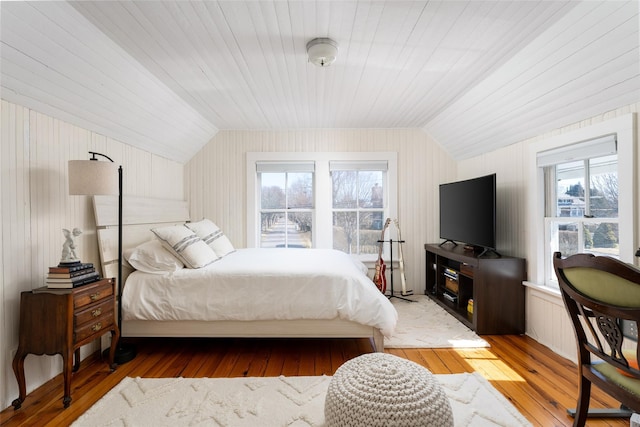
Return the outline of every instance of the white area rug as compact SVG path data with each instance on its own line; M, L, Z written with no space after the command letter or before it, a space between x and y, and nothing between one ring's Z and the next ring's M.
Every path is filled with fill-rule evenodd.
M464 348L489 347L488 343L456 319L425 295L415 295L406 297L417 302L409 302L392 297L391 301L398 312L398 323L393 336L389 339L385 339L385 348L449 348L453 347Z
M324 402L331 376L303 377L279 377L266 378L240 378L202 379L180 378L155 379L125 378L74 423L73 427L90 426L154 426L201 426L250 427L279 426L295 427L310 426L324 426ZM532 425L491 384L478 374L436 375L451 403L454 416L455 426L466 427L480 426L485 427L497 426L512 427Z

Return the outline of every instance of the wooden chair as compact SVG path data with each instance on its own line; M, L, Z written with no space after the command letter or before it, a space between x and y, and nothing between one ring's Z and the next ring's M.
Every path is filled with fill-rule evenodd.
M574 426L584 426L587 416L611 417L615 415L610 411L605 410L595 413L589 410L591 385L594 384L621 403L621 409L627 411L622 416L630 417L631 411L640 412L640 373L637 362L640 357L640 346L637 339L637 331L640 324L640 270L616 259L588 254L578 254L562 259L560 252L555 252L553 261L564 303L572 322L577 341L578 359L578 369L580 376L578 401L574 416Z

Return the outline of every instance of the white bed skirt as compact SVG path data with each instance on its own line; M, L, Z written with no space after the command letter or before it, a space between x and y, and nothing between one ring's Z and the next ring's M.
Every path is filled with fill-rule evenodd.
M271 320L249 321L167 321L127 320L123 321L121 333L123 337L211 337L230 338L234 337L245 338L369 338L374 350L380 352L384 351L384 338L379 329L347 320L337 319L327 320L301 319L299 320Z

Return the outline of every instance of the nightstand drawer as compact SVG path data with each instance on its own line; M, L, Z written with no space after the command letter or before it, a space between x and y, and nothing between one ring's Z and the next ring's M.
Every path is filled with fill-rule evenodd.
M74 323L76 328L88 322L90 322L110 313L113 319L114 304L112 299L108 299L96 305L89 306L86 310L81 311L77 311L74 315L75 320Z
M78 290L74 292L74 309L77 310L82 308L90 304L97 303L107 298L111 300L113 293L113 287L109 281L103 281L105 280L88 285L84 285Z
M114 318L113 311L108 311L110 312L104 314L100 317L95 319L90 322L83 325L77 325L75 331L75 341L80 342L89 337L96 334L102 335L103 334L111 329L114 323Z

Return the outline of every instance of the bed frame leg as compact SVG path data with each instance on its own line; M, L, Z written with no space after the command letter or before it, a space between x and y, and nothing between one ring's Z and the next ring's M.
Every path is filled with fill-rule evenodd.
M374 329L373 334L371 338L373 350L376 352L384 352L384 337L380 330L378 329Z

